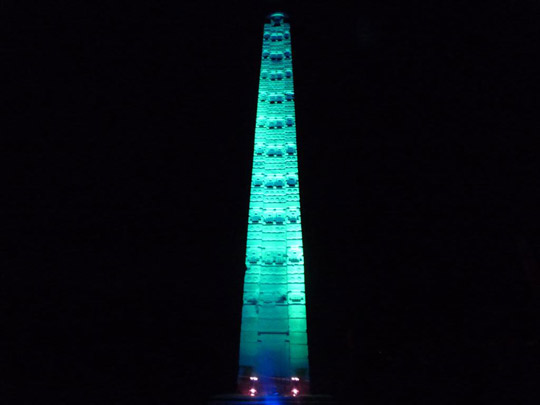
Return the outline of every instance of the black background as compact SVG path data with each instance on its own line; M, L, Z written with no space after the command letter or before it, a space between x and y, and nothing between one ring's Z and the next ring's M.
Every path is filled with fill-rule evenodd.
M307 288L311 369L314 392L333 394L354 404L538 403L539 351L540 256L538 158L538 3L534 1L450 2L363 1L354 6L331 2L88 2L25 2L2 6L3 60L8 69L1 148L9 163L4 184L3 261L0 280L2 324L2 404L194 404L235 389L251 163L263 22L267 13L281 8L291 15Z

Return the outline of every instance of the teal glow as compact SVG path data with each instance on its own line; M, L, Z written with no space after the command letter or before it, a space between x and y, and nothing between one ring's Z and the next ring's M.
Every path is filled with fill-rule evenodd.
M304 265L299 189L293 78L290 27L285 21L283 13L270 14L270 22L264 25L262 53L256 122L248 228L241 332L239 382L251 376L274 379L288 379L297 375L305 385L309 381L308 351L305 298Z

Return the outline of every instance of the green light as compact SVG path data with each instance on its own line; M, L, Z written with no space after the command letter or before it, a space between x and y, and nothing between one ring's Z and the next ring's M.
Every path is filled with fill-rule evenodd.
M302 231L301 226L293 78L290 27L284 20L284 13L274 13L269 16L270 20L264 27L255 137L247 242L240 350L239 382L253 376L289 379L295 375L305 382L309 380Z

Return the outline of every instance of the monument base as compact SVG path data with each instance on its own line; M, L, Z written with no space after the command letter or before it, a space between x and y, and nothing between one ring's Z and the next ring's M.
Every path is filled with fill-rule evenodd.
M323 395L310 395L294 397L268 396L252 397L244 395L222 395L220 396L215 396L208 401L208 405L336 405L336 403L331 396Z

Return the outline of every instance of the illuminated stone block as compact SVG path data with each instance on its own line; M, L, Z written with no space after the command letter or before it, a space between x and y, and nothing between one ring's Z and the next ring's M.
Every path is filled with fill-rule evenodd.
M308 355L308 348L307 344L299 344L297 345L291 345L291 358L305 359Z
M258 311L257 306L253 305L244 305L242 311L242 317L245 318L254 318L254 319L258 318Z
M290 332L289 335L289 339L291 346L291 347L295 345L302 345L307 347L307 333L303 332Z
M289 328L290 332L307 332L306 321L305 319L289 319Z
M288 281L288 278L286 274L265 274L260 276L260 280L257 280L262 284L284 284L286 285Z
M305 305L289 305L288 307L289 313L289 317L292 318L306 318L306 310Z
M241 341L249 343L254 343L258 342L258 337L259 333L256 331L249 331L245 330L247 331L243 331L241 335Z
M242 320L244 331L248 332L257 332L259 327L258 322L258 318L256 317L243 317Z
M259 318L258 324L257 326L260 332L271 333L278 333L280 332L285 333L289 330L288 320L286 319L263 318Z
M267 307L261 306L258 311L258 314L259 318L267 319L271 318L282 319L288 319L289 315L287 306Z

